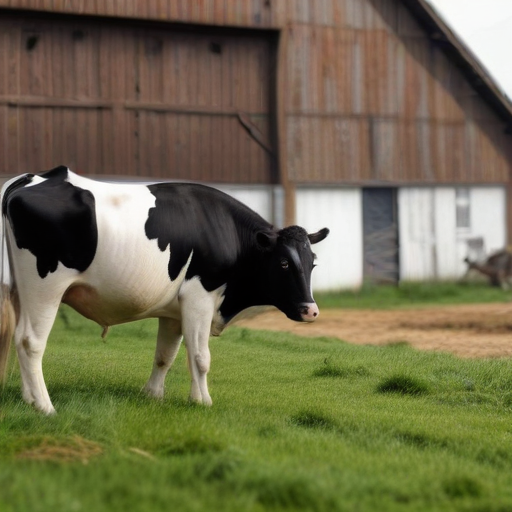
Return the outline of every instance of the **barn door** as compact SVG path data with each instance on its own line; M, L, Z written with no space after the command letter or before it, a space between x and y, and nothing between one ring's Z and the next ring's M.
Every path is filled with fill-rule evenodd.
M397 194L394 188L363 188L363 238L364 278L366 282L377 283L397 283L399 275L398 254Z
M146 180L151 179L193 180L217 183L270 184L279 182L274 156L277 140L275 107L277 32L144 23L140 25L118 19L47 16L1 11L0 23L0 175L37 172L62 163L82 174L120 176Z

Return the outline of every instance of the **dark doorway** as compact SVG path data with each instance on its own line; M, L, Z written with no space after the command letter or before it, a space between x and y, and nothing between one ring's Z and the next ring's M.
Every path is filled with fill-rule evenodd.
M364 241L363 246L364 268L364 278L365 282L384 284L397 284L399 277L398 250L398 226L397 203L397 190L393 188L363 188L363 231Z

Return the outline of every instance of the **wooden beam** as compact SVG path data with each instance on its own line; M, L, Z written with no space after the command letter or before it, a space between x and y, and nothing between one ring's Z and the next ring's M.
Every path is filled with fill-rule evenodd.
M287 86L288 39L289 28L287 25L280 33L279 38L277 56L277 89L276 100L277 132L278 163L280 183L284 191L284 222L286 226L295 224L296 213L295 210L295 196L296 192L294 183L290 182L288 171L287 132L286 100Z

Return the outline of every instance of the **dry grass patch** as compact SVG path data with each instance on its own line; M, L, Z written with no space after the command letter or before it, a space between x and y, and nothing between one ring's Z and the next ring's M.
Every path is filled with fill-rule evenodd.
M57 438L49 436L34 438L27 438L24 444L29 445L20 449L16 454L16 459L50 462L66 463L79 462L83 464L87 464L91 458L95 457L103 453L102 447L97 443L76 435L72 437L62 438Z

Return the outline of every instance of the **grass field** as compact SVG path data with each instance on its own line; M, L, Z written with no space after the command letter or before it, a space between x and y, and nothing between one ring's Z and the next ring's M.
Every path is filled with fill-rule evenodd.
M21 401L18 369L13 360L11 375L0 399L0 511L236 511L299 510L324 511L478 511L503 512L512 510L512 372L510 360L461 360L446 354L418 352L398 341L386 347L354 346L328 338L306 339L283 333L257 332L233 327L211 341L212 365L209 382L214 405L209 408L187 404L189 381L183 348L168 378L166 396L162 403L146 398L139 392L149 374L156 337L156 321L146 321L113 328L104 343L100 337L101 329L68 310L55 324L44 361L46 381L58 415L44 418Z
M398 286L385 286L367 285L356 291L347 291L332 293L317 294L316 298L320 308L375 308L384 309L400 307L414 307L430 305L438 305L501 302L508 302L512 300L512 290L504 291L500 288L490 286L485 282L478 281L465 283L445 282L426 282L422 283L410 282L405 282Z

